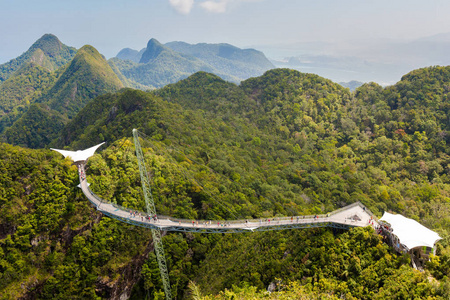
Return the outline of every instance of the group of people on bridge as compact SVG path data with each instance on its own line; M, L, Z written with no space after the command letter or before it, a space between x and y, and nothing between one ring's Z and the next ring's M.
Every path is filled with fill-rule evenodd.
M134 218L139 217L141 218L141 221L145 221L143 220L150 222L153 220L155 222L159 221L158 220L158 218L156 214L152 216L148 215L144 215L144 214L136 210L137 211L130 210L130 218Z

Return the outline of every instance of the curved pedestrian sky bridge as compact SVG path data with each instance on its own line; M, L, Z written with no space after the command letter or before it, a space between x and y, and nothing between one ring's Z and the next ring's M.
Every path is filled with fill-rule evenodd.
M193 232L210 233L233 233L255 231L262 231L305 228L320 227L329 227L341 229L348 229L351 227L362 227L372 225L378 225L376 218L365 206L358 202L334 211L327 214L285 217L280 217L264 219L230 220L188 220L178 219L167 216L148 216L147 213L123 207L103 199L92 192L87 181L84 169L88 158L94 154L96 149L100 147L103 143L82 151L72 151L52 149L62 154L66 157L70 157L78 167L80 182L79 186L90 202L95 206L97 210L108 216L123 222L143 227L167 231Z
M87 161L103 143L82 151L72 151L52 149L72 159L78 168L80 182L79 186L90 202L95 206L97 210L108 216L123 222L151 229L155 251L167 300L171 300L172 296L168 270L161 238L161 231L197 232L202 233L233 233L276 230L321 227L328 227L340 229L348 229L352 227L379 226L376 217L364 206L359 201L352 204L324 215L280 217L264 219L230 220L186 220L178 219L167 216L156 215L153 197L150 190L148 177L146 173L142 151L136 129L133 129L133 133L144 195L148 213L132 210L103 199L92 192L86 179L85 166Z

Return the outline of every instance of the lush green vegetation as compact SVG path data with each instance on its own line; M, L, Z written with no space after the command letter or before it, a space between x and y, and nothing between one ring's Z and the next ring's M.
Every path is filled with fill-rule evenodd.
M42 103L46 103L53 109L66 115L71 118L92 99L107 92L113 92L123 87L123 85L106 61L96 49L88 45L86 45L78 50L74 58L66 68L53 87L37 101Z
M64 124L92 99L102 94L119 90L123 85L101 54L91 46L83 46L77 53L70 63L54 72L49 71L36 65L26 65L0 86L0 100L4 113L0 120L1 132L7 128L3 135L3 139L8 143L33 148L42 148L48 145L52 140L58 136Z
M271 70L260 77L246 80L238 86L224 81L214 75L200 72L182 81L151 92L123 89L114 94L106 94L91 101L64 127L52 146L81 149L107 140L107 147L89 160L87 175L92 189L104 198L129 208L144 209L136 160L130 136L132 128L138 128L149 140L142 140L157 211L162 214L191 219L253 218L326 212L360 200L379 216L386 210L402 213L437 231L443 238L423 273L409 267L409 257L393 253L371 229L357 228L344 233L321 229L228 235L210 235L170 233L163 237L173 291L177 297L232 299L275 299L309 297L336 299L405 299L414 298L447 299L450 288L450 196L448 138L450 130L446 112L450 68L433 67L414 71L406 76L395 86L384 88L375 84L365 84L353 93L339 85L318 76L289 70ZM32 151L3 144L0 150L3 181L0 185L0 292L7 291L6 299L29 293L38 298L89 298L118 296L134 287L131 296L136 299L161 297L162 288L157 264L151 248L149 232L97 215L77 189L76 169L56 154L41 150ZM270 284L275 290L270 296L265 291Z
M5 131L4 136L8 143L25 147L34 148L44 148L51 142L54 137L59 135L67 120L64 116L55 111L50 109L47 105L35 103L30 106L25 114L10 127Z
M25 64L12 76L0 85L0 133L4 132L4 129L10 126L27 110L28 106L32 103L50 88L56 80L56 73L52 72L33 63Z
M61 43L56 36L49 34L45 34L37 41L24 53L20 56L4 64L0 65L0 84L14 74L13 73L19 69L25 64L31 62L41 66L51 71L53 71L61 67L70 61L74 56L76 52L76 48L69 47Z
M94 299L100 296L109 297L114 291L106 287L101 291L105 294L96 295L96 284L99 280L106 283L112 281L125 282L133 280L131 274L128 279L124 274L128 275L133 272L130 262L148 252L147 246L150 236L148 231L121 224L108 218L103 218L91 208L77 187L78 179L76 167L55 152L47 150L29 150L0 143L0 299L16 299L27 294L43 299L65 299L72 297L83 299ZM26 285L25 290L20 284Z
M319 229L259 234L245 234L244 238L234 235L227 235L207 254L193 282L198 282L200 287L198 295L216 295L218 290L233 287L229 290L220 293L219 299L232 299L233 294L239 299L362 299L409 299L414 298L425 299L448 298L450 281L446 280L441 282L429 279L426 274L408 267L409 257L393 254L385 243L370 228L357 228L334 236L330 230ZM265 292L271 283L273 294ZM204 299L216 299L216 296L209 296Z

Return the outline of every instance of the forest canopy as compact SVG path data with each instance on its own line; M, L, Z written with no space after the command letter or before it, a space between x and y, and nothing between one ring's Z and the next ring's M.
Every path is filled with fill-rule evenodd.
M174 295L181 299L193 294L199 297L264 297L268 285L275 286L274 296L285 297L299 293L316 297L359 299L392 298L448 298L450 269L449 231L450 227L449 124L446 112L450 67L431 67L413 71L394 86L384 88L374 83L365 84L353 92L320 76L284 69L270 70L260 77L248 79L239 85L226 82L214 75L201 72L179 82L151 92L126 89L94 98L62 128L56 139L44 145L74 150L86 148L106 140L107 146L89 160L86 173L92 189L104 198L131 209L145 209L131 135L132 128L138 128L144 138L143 145L158 213L182 218L201 219L265 218L269 217L325 213L359 200L379 217L385 210L403 214L438 232L443 238L423 273L410 268L410 257L394 253L370 228L359 228L344 232L322 229L222 235L168 233L163 238ZM112 220L95 211L77 188L77 169L67 160L47 150L33 150L1 144L0 227L0 291L11 298L33 294L39 299L65 298L71 295L92 299L112 297L127 287L132 299L161 296L162 286L148 231Z

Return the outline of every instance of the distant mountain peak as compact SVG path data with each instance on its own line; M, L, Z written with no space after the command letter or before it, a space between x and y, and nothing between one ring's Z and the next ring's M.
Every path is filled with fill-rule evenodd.
M45 44L49 44L60 45L62 44L58 38L58 37L52 34L46 33L48 34L45 34L36 41L33 45L34 46L45 46Z
M353 81L345 82L339 82L340 86L341 84L342 86L350 89L350 91L355 91L356 89L364 84L364 82L357 81L355 80L351 80Z
M51 57L56 57L63 47L63 45L61 42L55 35L51 34L44 34L41 38L36 41L31 47L30 50L39 49L41 49L44 53L45 54Z
M95 47L94 47L90 45L85 45L80 48L75 56L75 58L78 56L86 54L89 54L94 56L101 57L102 56Z
M117 60L113 62L116 73L124 77L129 80L148 86L161 87L169 83L173 83L185 78L199 71L203 71L216 74L225 80L237 83L242 80L261 75L269 69L274 68L274 65L267 59L263 53L254 49L241 49L235 46L225 43L215 44L201 43L193 45L183 42L173 42L162 44L155 38L151 38L148 42L146 47L139 51L128 48L122 49L116 56Z
M146 48L144 48L139 51L129 48L124 48L115 56L118 58L124 60L130 60L136 63L139 63L143 53L145 52Z
M49 91L49 92L38 100L39 102L48 103L51 108L56 110L71 117L75 115L87 102L96 97L107 92L112 92L118 90L123 87L122 83L101 54L92 45L85 45L77 51L76 55L55 84Z
M164 45L160 43L157 39L153 38L151 38L147 44L147 48L149 45L157 45L162 46Z
M140 63L147 63L154 59L158 57L159 54L164 51L171 51L170 49L162 44L157 40L153 38L151 39L150 39L148 43L145 51L142 55L141 60L140 58Z
M20 56L4 64L0 64L0 83L8 78L25 63L33 62L51 71L53 71L66 64L73 58L76 52L75 48L64 45L55 35L49 34L45 34L40 38L25 52Z

